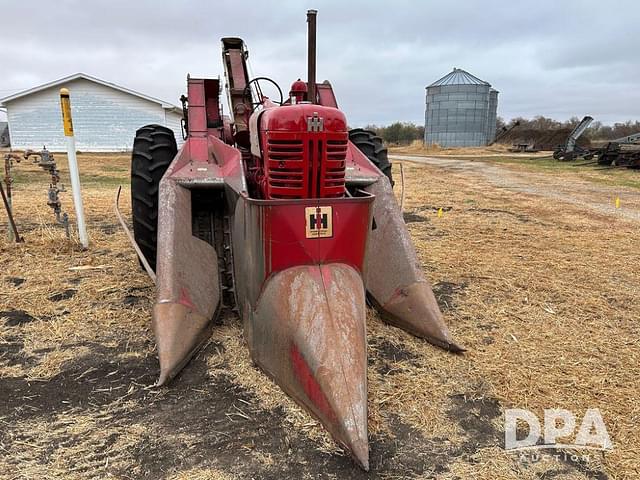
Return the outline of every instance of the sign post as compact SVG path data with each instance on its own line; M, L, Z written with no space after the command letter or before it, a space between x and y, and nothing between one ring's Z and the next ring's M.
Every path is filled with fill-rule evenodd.
M88 248L89 243L86 229L79 173L76 155L75 140L71 112L71 108L69 92L67 88L60 89L60 96L64 133L67 140L67 151L71 184L79 237L80 242L83 248Z
M6 194L7 214L12 213L12 185L13 181L11 173L13 158L14 158L10 152L9 154L5 155L5 177L4 179L6 187ZM9 227L8 232L8 238L9 242L13 242L15 239L14 229Z

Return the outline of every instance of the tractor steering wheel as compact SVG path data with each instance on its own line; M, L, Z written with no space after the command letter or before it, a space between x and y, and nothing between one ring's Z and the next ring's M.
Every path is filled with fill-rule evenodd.
M271 99L270 100L279 105L283 104L284 99L282 91L278 84L273 80L267 77L256 77L249 82L245 87L242 95L250 100L253 114L257 107L261 105L265 96L262 92L260 85L260 81L264 81L273 84L276 88L279 94L280 99L278 101ZM252 85L254 86L256 100L254 100Z

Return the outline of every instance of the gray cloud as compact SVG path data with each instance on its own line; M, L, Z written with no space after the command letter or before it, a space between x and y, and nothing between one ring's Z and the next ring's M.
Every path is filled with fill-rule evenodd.
M636 61L638 44L635 33L640 17L640 4L634 1L539 1L535 3L484 1L427 2L399 0L393 2L332 0L263 2L186 0L178 2L117 0L85 2L77 0L48 1L3 1L0 5L2 60L0 80L0 97L80 71L177 103L184 90L186 72L196 76L222 76L219 42L221 36L241 36L248 44L254 74L273 77L286 91L292 80L305 76L306 8L318 8L318 77L330 79L352 126L400 120L423 122L425 86L458 66L490 82L500 91L499 114L504 117L544 115L562 119L589 114L606 123L640 118L640 62Z

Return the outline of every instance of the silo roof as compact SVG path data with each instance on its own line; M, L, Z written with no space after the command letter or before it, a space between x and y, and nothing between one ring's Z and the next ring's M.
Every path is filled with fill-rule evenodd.
M454 68L453 71L429 85L428 87L451 85L482 85L491 86L488 82L484 81L462 69Z

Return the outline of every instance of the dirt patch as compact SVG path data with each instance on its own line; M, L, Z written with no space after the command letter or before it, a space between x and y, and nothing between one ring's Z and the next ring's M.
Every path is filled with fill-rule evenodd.
M127 393L130 382L145 386L153 383L154 359L149 357L138 360L117 361L117 354L121 349L107 349L100 345L90 345L83 343L63 346L62 349L80 346L89 346L91 353L69 363L61 373L46 381L31 381L24 377L0 377L0 390L12 393L0 397L0 416L24 420L36 416L50 416L72 408L101 407L123 397ZM136 390L138 395L142 391Z
M0 433L0 444L8 451L26 443L39 447L42 438L20 428L20 422L31 421L44 425L55 440L42 449L43 460L59 455L63 448L74 450L77 459L67 471L82 478L104 477L110 475L134 479L155 479L193 468L221 468L239 478L278 479L282 478L357 479L412 478L427 473L445 471L450 452L443 442L427 439L417 430L392 415L390 419L392 434L377 435L370 439L372 472L368 474L355 467L348 456L323 452L316 443L287 427L281 409L265 410L253 394L224 375L208 376L205 358L215 352L219 352L225 348L212 341L167 388L151 388L157 368L154 356L123 360L116 360L124 346L110 349L90 344L91 353L68 363L63 372L47 381L29 381L24 378L0 378L0 390L11 393L0 398L0 414L9 426ZM77 428L66 414L85 411L91 419L90 431L74 432ZM129 429L137 425L153 425L123 452L121 447ZM386 345L390 357L413 358L404 349ZM117 433L104 434L98 443L87 443L87 436L102 429ZM108 461L126 456L132 464L123 469ZM18 468L20 459L5 458L7 465ZM272 458L288 458L286 463L268 461Z
M456 394L449 396L453 406L448 410L448 415L450 419L458 423L467 436L466 447L474 450L482 447L499 445L502 436L495 427L494 420L500 417L502 413L500 405L496 399L488 397L477 397L477 394Z
M112 235L118 232L120 227L119 224L113 223L102 223L99 228L102 232L108 235Z
M33 364L33 358L24 354L24 343L20 337L14 336L7 336L0 344L0 365L3 364L10 367L15 366L29 366ZM2 396L6 396L3 392ZM0 379L0 386L2 385Z
M571 452L565 451L561 451L567 455L560 455L559 458L561 462L568 466L568 470L576 471L582 473L587 478L593 480L609 480L609 477L606 472L594 468L587 462L581 459L575 460L571 458Z
M465 283L458 284L444 281L437 283L431 286L439 306L444 311L455 309L458 296L463 294L468 285Z
M537 473L535 477L539 480L550 480L563 477L572 473L574 471L569 468L563 468L557 469L549 470L545 472Z
M451 458L457 454L457 447L441 438L427 438L418 430L402 422L397 416L392 414L388 420L392 434L378 436L371 439L371 467L372 471L369 475L355 478L433 478L432 476L447 471Z
M412 212L404 212L403 215L404 220L406 224L410 223L419 222L427 222L430 220L426 217Z
M490 214L494 215L498 214L509 215L515 218L521 222L526 223L531 221L530 217L526 215L502 209L480 208L471 208L470 211L478 212L484 214Z
M33 316L23 310L9 310L5 311L0 311L0 318L5 319L5 325L11 327L22 325L38 320Z
M74 289L67 289L63 291L53 294L48 297L50 301L54 302L58 302L64 300L70 299L70 298L74 297L78 290Z
M489 336L484 336L482 339L482 343L485 345L490 345L494 343L495 341L495 339L493 337Z
M393 362L406 361L413 361L417 359L417 355L406 348L406 346L393 343L385 339L379 342L375 345L380 357Z
M26 280L24 278L18 277L8 277L7 276L6 281L16 287L18 287L23 284Z
M453 210L453 206L441 206L427 205L423 205L419 207L415 210L421 211L425 211L438 212L441 210L443 212L449 212Z
M126 291L128 295L137 295L145 293L147 294L151 294L155 291L154 286L141 286L137 287L129 287ZM140 265L140 269L142 272L142 268ZM146 276L146 271L145 274Z
M417 355L409 350L405 345L393 343L385 339L378 341L372 343L378 355L369 357L369 361L371 365L376 365L376 372L384 376L393 375L405 372L408 366L414 366L418 365L418 359Z
M427 441L419 431L401 423L395 416L390 420L395 435L381 435L370 439L370 453L371 473L355 468L348 456L323 453L317 445L293 431L284 429L282 412L277 409L269 411L261 409L255 397L222 375L216 378L214 384L210 384L207 392L193 397L190 405L177 404L168 412L157 412L151 416L155 424L161 426L158 434L145 437L135 449L135 457L141 468L141 476L128 477L126 472L118 472L128 478L158 478L164 474L196 467L221 467L238 478L276 480L283 478L352 479L413 478L426 473L446 470L447 451L437 455L437 443ZM171 441L173 436L187 435L197 441L180 446ZM288 462L275 464L267 460L274 457L286 457ZM185 455L184 447L188 448L189 455Z
M143 300L145 300L141 297L132 295L128 295L124 297L122 301L124 305L131 306L137 305L139 303Z
M122 304L128 307L139 306L149 303L150 299L149 297L153 292L153 288L145 287L132 287L127 289L126 289L124 297L120 300Z

